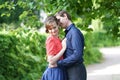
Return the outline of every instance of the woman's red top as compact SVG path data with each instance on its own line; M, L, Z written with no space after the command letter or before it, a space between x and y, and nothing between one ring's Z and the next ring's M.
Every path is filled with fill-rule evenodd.
M60 38L52 36L49 36L46 41L46 48L47 56L52 55L54 56L55 55L58 53L59 53L59 52L62 48L62 46ZM59 58L62 59L64 57Z

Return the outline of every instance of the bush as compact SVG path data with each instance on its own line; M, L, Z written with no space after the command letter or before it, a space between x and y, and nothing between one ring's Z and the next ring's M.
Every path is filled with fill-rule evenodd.
M119 37L118 39L115 38L111 35L104 32L93 32L91 35L93 41L92 42L93 47L104 47L115 46L119 46L120 44L119 39L120 41Z
M44 70L46 65L45 54L45 41L46 37L44 35L40 35L36 30L30 29L25 29L19 28L19 29L12 31L8 32L7 34L5 33L0 33L0 61L0 80L35 80L39 79L42 74L42 73Z
M88 65L93 63L97 63L101 61L102 59L102 55L97 47L93 46L98 44L99 43L95 42L96 40L95 39L97 38L94 37L92 32L87 32L89 33L85 34L85 43L84 56L85 64Z
M90 64L97 63L101 62L102 58L103 58L101 53L100 52L97 48L91 48L87 49L86 47L84 54L85 53L84 57L85 61L85 64L88 65Z
M85 64L88 65L89 64L101 62L102 58L103 60L102 54L99 50L99 48L103 47L114 46L119 46L120 45L119 38L118 39L114 39L112 35L109 34L109 36L107 33L103 32L87 32L85 35L85 48L84 52Z

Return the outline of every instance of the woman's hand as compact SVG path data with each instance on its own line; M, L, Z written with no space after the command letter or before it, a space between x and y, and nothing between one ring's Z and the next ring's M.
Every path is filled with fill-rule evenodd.
M52 64L49 63L48 67L53 68L53 67L57 67L57 64L56 63Z

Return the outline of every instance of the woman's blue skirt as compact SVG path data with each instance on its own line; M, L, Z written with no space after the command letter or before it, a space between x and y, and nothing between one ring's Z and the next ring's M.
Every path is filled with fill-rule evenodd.
M67 76L65 68L61 68L57 67L51 68L48 67L43 74L42 79L40 80L67 80Z

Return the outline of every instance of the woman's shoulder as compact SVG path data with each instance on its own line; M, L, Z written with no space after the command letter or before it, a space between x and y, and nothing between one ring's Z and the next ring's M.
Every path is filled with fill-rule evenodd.
M48 36L47 40L51 40L49 41L56 39L52 36Z
M53 36L48 36L46 40L46 43L54 42L55 40Z

